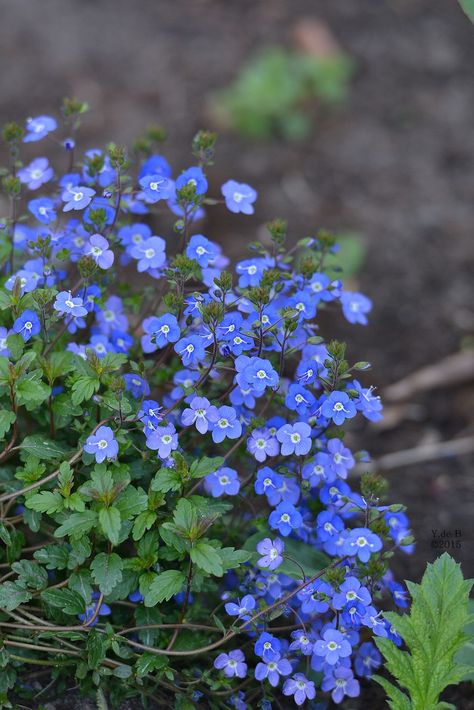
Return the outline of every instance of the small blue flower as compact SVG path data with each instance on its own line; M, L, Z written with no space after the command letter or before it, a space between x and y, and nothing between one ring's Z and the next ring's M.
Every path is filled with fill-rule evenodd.
M365 606L371 605L371 597L367 588L361 585L361 583L356 577L347 577L345 581L340 585L339 592L334 594L333 601L333 609L340 610L346 605L353 602L359 602Z
M137 268L138 272L142 272L161 267L165 262L166 258L165 249L166 244L163 238L158 236L153 236L132 247L129 252L132 257L138 261Z
M72 297L71 291L63 291L56 295L56 299L54 305L54 309L58 311L62 315L66 314L71 315L74 317L82 317L87 315L87 310L83 305L83 300L79 297Z
M40 333L41 327L40 321L36 313L31 310L25 310L15 321L13 325L13 331L18 334L21 334L26 343L31 337Z
M309 680L301 673L296 673L293 677L285 680L282 691L285 696L293 695L293 699L296 705L299 706L303 704L307 700L315 699L316 693L314 682Z
M256 601L254 597L250 595L245 595L240 602L238 601L237 603L231 602L225 604L225 609L228 615L232 616L236 616L244 620L250 619L249 613L254 609L256 605Z
M208 399L204 397L194 397L190 403L190 407L185 409L182 414L182 424L185 426L190 426L194 424L199 433L203 434L207 433L209 426L215 423L219 417L217 407L211 405Z
M344 522L340 517L329 511L324 511L318 514L316 524L316 529L318 540L324 542L340 533L344 528Z
M279 639L267 632L262 632L255 644L254 650L256 655L262 658L266 662L274 660L280 657L281 643Z
M99 234L93 234L85 245L84 250L85 255L93 257L92 258L101 269L106 270L110 268L114 261L114 253L109 247L109 241Z
M262 275L270 267L265 259L255 257L257 258L240 261L236 266L236 271L239 275L239 282L238 284L240 288L245 288L259 285Z
M178 449L178 436L172 423L164 426L159 426L154 430L152 430L149 434L147 429L144 430L147 436L146 441L147 448L158 451L158 457L164 460L168 458L173 450Z
M236 381L243 390L249 389L259 394L263 393L266 387L276 387L279 382L279 377L269 361L259 357L249 357L241 354L235 361L235 365L237 372Z
M127 391L131 392L132 396L138 399L139 398L150 394L150 388L148 384L145 379L134 373L129 373L122 375L125 382L125 387Z
M306 422L295 422L297 423L283 425L277 432L277 438L281 444L281 455L286 456L294 454L300 456L308 454L311 448L311 428Z
M369 420L373 422L376 422L383 418L382 412L383 406L380 397L373 394L374 389L373 387L363 388L357 380L353 380L351 387L359 392L359 397L354 402L357 409L359 411Z
M219 670L223 670L225 676L230 678L233 677L244 678L247 673L247 665L245 662L245 657L242 651L240 649L231 651L228 653L222 653L214 660L214 667Z
M242 426L237 417L237 414L234 408L224 405L219 408L217 412L217 419L212 424L212 438L215 443L221 443L225 438L234 439L239 438L242 432Z
M337 475L341 478L347 478L347 471L355 465L355 461L350 450L344 446L342 440L335 438L329 440L327 445L328 453L330 457L331 465Z
M41 139L57 128L57 123L55 119L46 115L41 115L36 117L27 119L26 124L26 133L23 139L23 143L31 142L35 142Z
M350 656L352 650L349 642L344 637L341 632L335 629L329 628L323 634L322 639L315 642L314 649L315 655L324 657L325 661L330 665L334 665L338 662L340 658L345 658Z
M253 188L246 184L237 182L233 180L229 180L221 186L221 192L224 197L227 208L234 213L243 213L249 215L254 213L254 209L253 204L257 197L257 193Z
M171 197L173 190L171 181L165 176L154 173L156 174L147 175L139 179L139 184L143 191L139 196L149 203L155 203L161 200L166 200Z
M356 415L357 411L354 404L346 392L333 391L322 404L321 409L322 416L328 419L332 419L337 426L344 424L345 419L352 418Z
M289 675L292 671L292 667L290 663L286 658L281 658L278 653L277 656L274 660L266 662L259 662L255 669L255 680L262 681L267 678L272 687L276 687L278 684L281 676Z
M88 437L84 446L84 451L90 454L94 454L97 463L102 463L105 459L109 460L117 458L119 448L111 428L107 426L100 426L96 432Z
M208 182L201 168L199 167L191 167L182 172L180 176L176 180L175 185L178 190L180 190L184 187L189 186L194 186L196 195L200 195L205 194L208 188Z
M225 494L228 495L237 495L240 489L240 484L237 473L235 470L228 467L223 467L205 477L205 481L206 487L209 491L212 497L219 497Z
M269 516L269 521L270 527L279 531L282 536L287 537L292 531L301 527L303 522L301 513L291 504L286 502L282 502L277 507Z
M265 429L254 429L247 441L247 449L254 457L260 463L265 461L267 457L272 457L278 455L279 451L279 445L276 437L272 436L269 430Z
M313 394L309 390L298 384L290 384L285 400L285 404L288 409L292 411L296 411L300 416L305 416L314 407L316 400Z
M107 616L113 613L111 609L106 603L102 602L96 618L91 623L91 619L93 618L97 608L98 600L100 596L98 592L92 592L92 603L88 604L84 613L79 614L78 617L85 625L91 626L95 626L98 622L100 616Z
M343 292L340 296L340 300L342 305L343 313L346 319L353 324L358 324L367 325L368 321L366 314L372 310L372 301L361 293Z
M345 695L349 697L357 697L360 693L360 687L359 683L354 677L351 669L341 665L333 670L330 674L326 674L322 681L321 688L324 692L332 690L331 696L335 704L341 703Z
M196 335L190 335L192 336L187 336L179 340L174 347L175 352L180 356L184 366L196 365L204 360L205 356L205 350L204 343L201 337Z
M279 538L275 538L273 541L269 538L265 538L257 544L257 551L261 556L257 562L259 567L266 568L272 571L281 565L283 561L284 543Z
M369 641L362 643L355 657L354 666L357 676L369 678L373 675L374 670L376 670L381 666L382 660L381 655L372 642Z
M81 210L87 207L96 193L92 188L78 185L80 186L72 186L62 193L62 199L65 203L62 211L66 212L73 210Z
M22 184L27 184L28 188L32 190L36 190L42 185L50 180L53 176L53 171L49 164L47 158L41 157L34 160L27 166L18 171L18 177Z
M382 617L382 612L378 612L373 606L367 606L366 609L366 613L362 620L362 623L369 628L371 628L374 634L383 638L387 637L387 629L386 620Z
M171 314L164 314L163 316L157 317L152 316L144 320L142 325L145 335L141 337L141 342L142 348L145 353L150 353L154 352L159 348L163 348L169 343L174 343L179 339L180 333L180 328L177 320L175 316Z
M382 542L380 538L368 528L355 528L350 531L344 545L344 553L351 556L357 556L360 560L362 562L366 563L372 554L381 550L382 546Z
M28 209L34 217L44 224L48 224L56 219L55 203L51 199L44 197L43 197L29 201L28 205Z
M192 236L186 249L186 255L191 259L195 260L202 267L206 267L219 255L219 251L218 247L204 236L200 234L196 234Z
M7 357L11 356L7 346L7 337L12 333L4 327L0 327L0 356Z

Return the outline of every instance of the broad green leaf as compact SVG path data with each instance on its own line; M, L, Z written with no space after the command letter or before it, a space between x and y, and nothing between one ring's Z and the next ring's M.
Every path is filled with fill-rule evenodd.
M187 498L181 498L178 502L173 515L173 522L176 527L183 531L187 536L191 536L195 529L198 519L196 508Z
M469 669L463 677L463 681L469 681L474 682L474 599L470 599L469 602L470 622L465 626L464 631L467 638L466 642L458 652L455 658L456 663Z
M89 510L82 512L74 513L68 516L60 526L56 529L55 534L56 537L63 537L68 535L74 538L80 538L91 530L97 523L97 512Z
M170 491L177 491L181 490L183 484L179 473L174 469L163 467L157 473L150 485L152 491L166 493Z
M11 544L11 536L9 531L6 525L1 521L0 522L0 538L4 543L7 546Z
M148 496L142 488L135 488L134 486L128 485L118 496L113 505L119 510L123 520L129 520L146 510L148 505Z
M168 570L156 576L149 589L144 601L145 607L152 607L159 603L169 600L174 595L180 592L185 582L185 575L181 572L177 570Z
M40 563L45 565L47 569L52 570L56 569L61 570L67 568L69 553L67 548L65 545L57 544L52 544L38 550L33 553L34 558Z
M108 508L102 508L99 512L99 523L104 534L114 546L118 544L121 524L121 518L119 510L113 506Z
M459 0L461 6L464 11L468 17L471 21L472 22L474 22L474 0Z
M0 609L11 611L15 609L23 603L29 601L31 598L31 593L15 582L8 581L0 585Z
M38 434L26 436L23 440L20 445L22 459L25 460L29 456L34 456L41 460L48 460L63 459L67 456L67 452L63 446L44 437Z
M123 664L119 666L118 666L113 669L113 675L118 678L123 679L129 678L132 674L133 671L131 666L125 665L127 664Z
M47 584L48 580L48 576L46 570L37 563L29 560L21 560L12 564L12 570L19 575L16 583L20 586L26 588L30 588L37 590L44 588Z
M91 376L85 375L78 378L74 383L72 387L72 404L77 405L84 401L88 402L98 390L100 386L100 380L95 376Z
M216 471L224 464L225 460L223 457L215 457L213 458L205 457L198 460L193 461L190 467L190 473L193 478L200 478L208 475Z
M139 514L136 518L133 526L132 537L134 541L140 540L146 531L150 529L153 525L157 518L156 512L152 511L146 510Z
M76 590L62 588L60 589L46 589L41 593L41 597L44 602L50 606L61 609L65 613L69 615L77 615L85 612L86 604L84 598Z
M43 491L42 492L34 494L27 498L25 502L26 507L38 512L52 514L61 511L65 505L62 497L59 492Z
M0 412L0 438L3 438L9 430L16 419L16 415L13 411L9 410L2 409Z
M72 573L69 579L69 588L74 591L80 594L86 603L86 604L90 603L92 591L92 580L90 570L82 569Z
M224 571L235 568L246 562L252 557L252 553L246 550L236 550L232 547L225 547L227 548L216 549L221 559Z
M168 658L165 656L158 656L149 652L144 652L138 659L135 667L136 669L137 676L141 678L154 671L162 670L168 666L169 662Z
M203 571L215 576L221 577L224 573L223 562L217 550L207 543L203 541L199 541L191 548L190 553L191 560Z
M122 579L123 560L115 553L107 554L103 552L96 556L91 565L92 576L100 591L105 595L109 594Z
M467 670L455 660L456 653L467 643L464 629L469 617L468 600L472 582L464 579L459 565L446 552L432 564L428 564L420 585L406 582L412 598L412 603L409 614L386 613L385 617L403 639L408 650L404 652L387 639L376 637L375 642L385 657L385 668L394 676L403 692L399 688L377 678L389 694L389 705L395 710L403 710L408 707L412 710L421 710L440 707L439 697L446 687L461 680ZM405 692L411 703L407 706L404 699Z
M92 629L87 637L86 644L88 659L88 666L93 669L98 667L100 663L104 660L109 644L109 639L104 634L100 633L95 629Z
M42 371L38 369L28 373L19 379L16 384L17 403L22 406L25 406L27 410L31 411L39 407L51 394L51 387L44 383L41 379L42 375Z

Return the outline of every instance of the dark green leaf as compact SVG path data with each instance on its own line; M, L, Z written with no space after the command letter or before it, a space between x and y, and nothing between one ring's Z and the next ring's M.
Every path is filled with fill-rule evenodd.
M117 545L119 540L119 535L121 524L121 518L119 510L113 506L108 508L102 508L99 512L99 523L104 534L110 541L113 545Z
M225 460L223 457L215 457L213 458L205 457L201 459L193 461L190 467L190 473L193 478L200 478L208 475L216 471L224 464Z
M145 606L152 607L159 603L169 600L175 594L181 591L185 581L185 575L181 572L177 570L168 570L156 576L149 588L148 593L144 601Z
M70 514L55 532L55 537L63 537L67 535L75 538L79 538L90 531L97 523L97 512L89 510L85 510L87 511Z
M122 579L123 560L115 553L107 554L103 552L96 556L91 565L92 575L101 592L105 595L109 594Z
M31 598L31 593L15 582L8 581L0 585L0 609L3 609L7 611L11 611L15 609L23 603L29 601Z
M199 541L190 551L190 555L191 559L200 569L209 574L221 577L224 572L222 560L215 548L203 541Z

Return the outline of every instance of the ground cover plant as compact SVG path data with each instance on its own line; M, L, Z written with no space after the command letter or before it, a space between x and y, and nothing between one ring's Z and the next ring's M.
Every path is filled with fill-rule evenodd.
M161 148L162 130L151 128L130 153L112 144L105 150L75 148L84 104L65 100L61 119L41 115L27 120L24 128L10 123L2 133L11 159L1 181L11 211L1 220L3 276L0 300L1 537L5 545L0 563L1 699L7 708L9 691L32 698L31 668L50 671L56 686L66 688L72 679L81 690L115 706L128 696L185 707L271 707L271 702L341 702L360 693L360 680L370 678L383 662L373 637L401 646L402 638L382 610L390 599L403 610L409 606L407 590L391 574L388 563L395 550L409 554L414 544L402 506L385 502L385 483L374 475L363 475L358 486L349 484L351 469L369 458L366 452L352 452L344 441L345 425L357 416L376 421L382 416L382 402L367 382L368 362L351 362L345 346L319 331L317 313L324 308L358 326L366 325L372 302L364 295L346 290L334 271L335 238L324 230L286 247L287 225L278 219L268 225L268 244L249 243L250 254L232 267L217 240L203 235L208 208L251 215L258 204L255 189L230 177L216 194L209 193L207 173L214 159L215 135L203 131L192 140L193 165L174 176ZM50 140L63 147L53 166L44 154Z

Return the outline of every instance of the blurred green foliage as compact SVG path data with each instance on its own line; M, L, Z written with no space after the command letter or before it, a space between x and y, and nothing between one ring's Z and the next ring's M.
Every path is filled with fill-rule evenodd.
M260 52L243 67L232 85L218 93L215 98L214 109L220 120L247 137L261 139L279 135L290 140L304 139L311 131L313 118L307 109L309 102L315 99L326 105L341 104L347 96L348 83L354 69L354 62L346 55L341 53L322 58L288 50L280 47L270 47Z
M474 0L459 0L461 6L464 11L472 22L474 22Z

